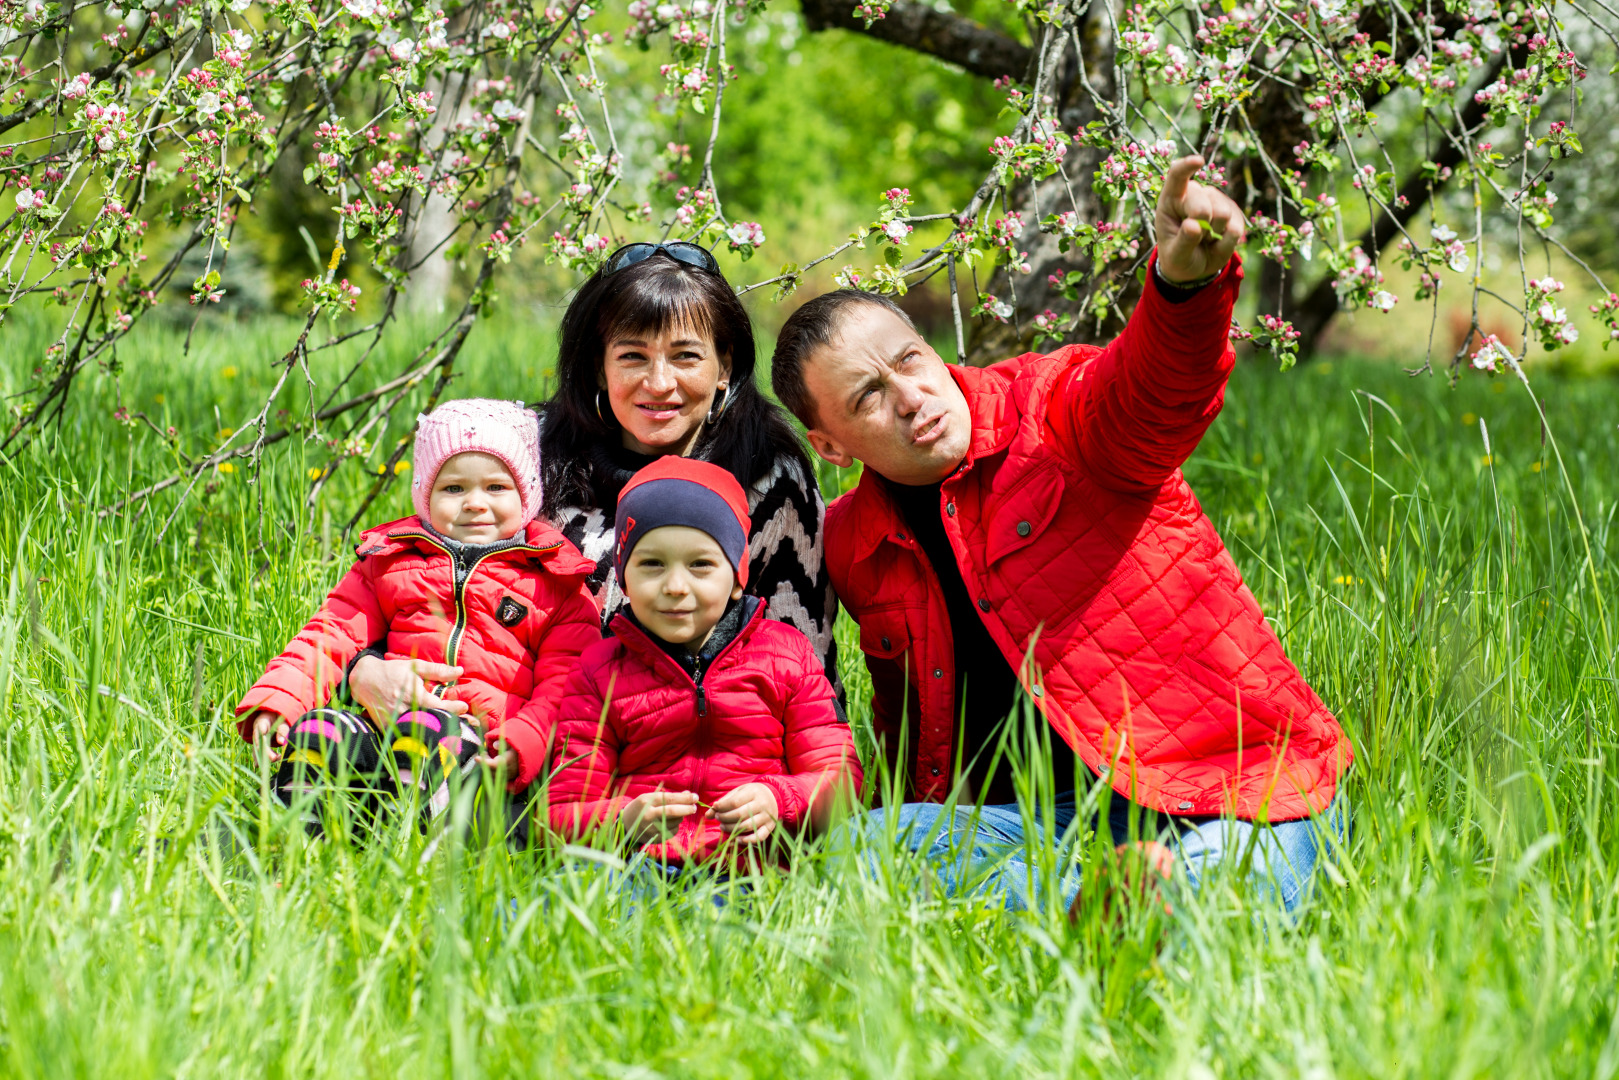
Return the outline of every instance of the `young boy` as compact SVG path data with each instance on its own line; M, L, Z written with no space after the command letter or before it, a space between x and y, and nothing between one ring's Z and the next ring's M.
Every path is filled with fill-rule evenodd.
M749 523L745 494L730 473L716 465L670 455L636 473L618 497L615 566L631 611L612 620L613 636L586 649L559 708L549 796L551 828L569 838L621 825L624 836L658 862L685 865L723 855L743 857L778 831L824 830L840 799L853 801L863 778L847 722L841 717L821 662L798 629L763 618L763 601L745 595Z
M469 768L481 747L504 743L515 759L513 791L533 781L548 757L553 705L584 647L599 640L598 616L583 581L592 567L553 527L534 518L542 500L535 414L514 402L473 399L448 402L419 420L414 459L414 516L373 528L360 536L358 560L317 613L236 707L243 739L270 742L271 759L280 761L274 791L287 803L323 772L347 776L374 795L395 795L382 761L391 752L400 781L420 789L428 819L446 809L450 774ZM388 654L461 667L464 675L439 695L468 705L464 718L437 711L409 711L378 728L364 715L326 705L348 664L361 649L383 641Z

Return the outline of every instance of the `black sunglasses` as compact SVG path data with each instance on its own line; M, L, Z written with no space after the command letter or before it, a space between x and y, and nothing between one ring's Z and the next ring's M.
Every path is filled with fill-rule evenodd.
M698 245L683 241L665 243L653 243L641 242L624 245L607 258L603 268L603 276L611 275L627 267L644 261L657 254L662 253L679 262L716 275L721 273L718 263L710 252Z

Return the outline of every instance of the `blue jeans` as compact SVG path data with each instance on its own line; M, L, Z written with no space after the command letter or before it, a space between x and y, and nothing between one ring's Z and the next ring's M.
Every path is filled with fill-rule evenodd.
M892 826L902 850L924 857L948 895L999 899L1009 911L1038 908L1053 885L1065 909L1078 895L1083 867L1070 837L1062 843L1078 812L1074 791L1056 795L1049 824L1016 803L952 808L933 803L908 803L896 808L878 808L845 824L867 870L875 869L871 842L883 840ZM1135 838L1161 841L1177 856L1178 867L1194 891L1227 863L1235 862L1259 892L1291 913L1308 893L1317 865L1332 857L1332 846L1348 842L1348 801L1340 792L1321 817L1265 825L1224 817L1189 817L1159 814L1136 805L1134 832L1130 826L1131 802L1117 795L1110 800L1106 824L1113 843ZM1044 843L1047 832L1056 842L1054 849ZM1031 838L1029 823L1039 831Z

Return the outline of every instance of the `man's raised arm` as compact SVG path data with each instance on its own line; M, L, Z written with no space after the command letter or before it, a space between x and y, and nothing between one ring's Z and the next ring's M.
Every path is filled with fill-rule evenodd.
M1157 251L1149 262L1147 286L1125 330L1096 359L1073 372L1052 418L1062 442L1076 448L1081 459L1103 486L1124 490L1156 490L1188 458L1222 406L1225 383L1234 361L1227 330L1243 272L1234 254L1244 235L1245 219L1231 198L1190 178L1204 163L1196 156L1179 159L1168 171L1156 211Z

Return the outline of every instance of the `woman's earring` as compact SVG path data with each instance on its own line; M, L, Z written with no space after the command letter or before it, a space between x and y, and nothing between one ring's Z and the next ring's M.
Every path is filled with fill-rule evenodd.
M606 422L603 407L603 402L604 390L599 388L596 395L595 402L598 418L605 424Z
M723 415L729 403L729 385L720 387L721 395L717 401L711 407L706 418L706 423L713 426Z

